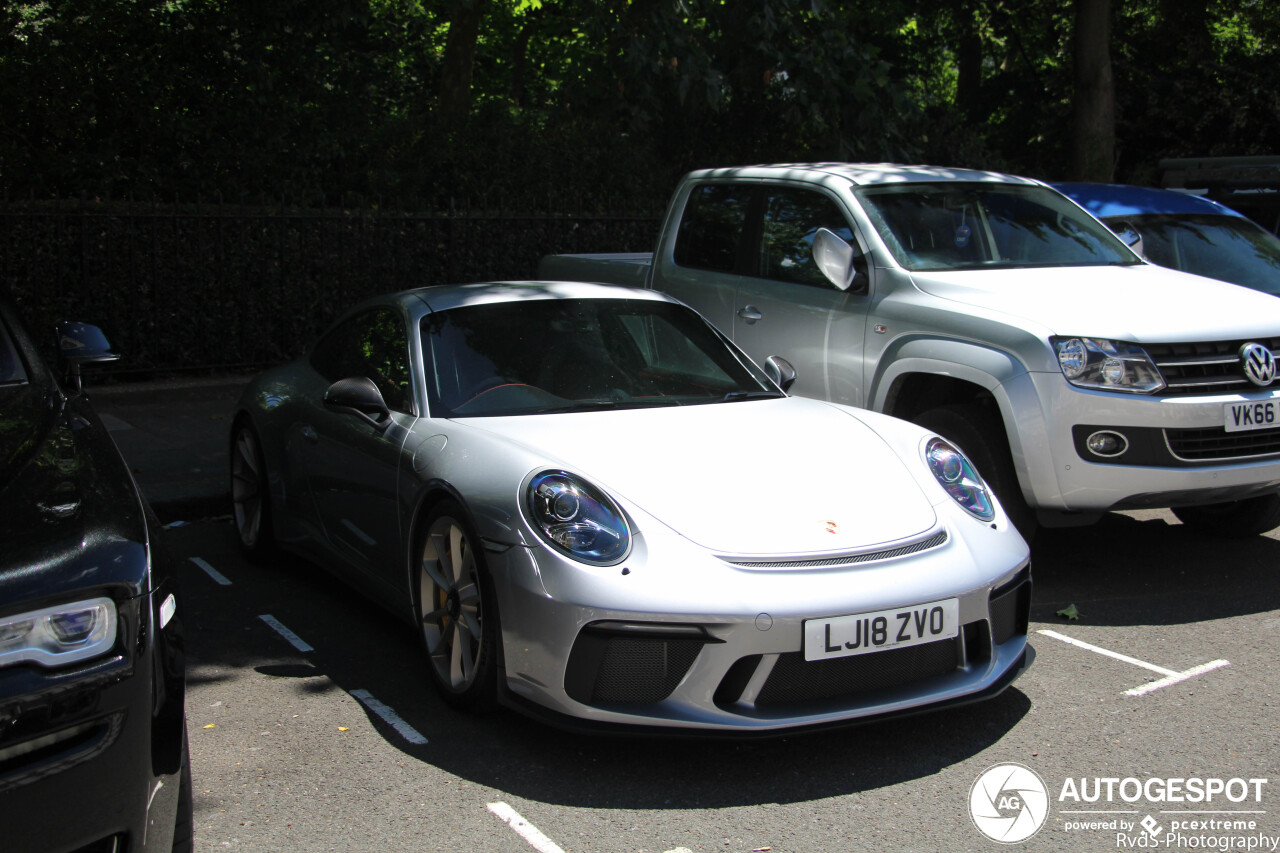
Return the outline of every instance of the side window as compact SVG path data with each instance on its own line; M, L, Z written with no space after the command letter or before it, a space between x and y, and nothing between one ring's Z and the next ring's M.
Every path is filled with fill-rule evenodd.
M0 320L0 385L17 384L27 381L27 375L17 351L3 322Z
M839 207L832 199L813 191L789 188L773 188L767 197L762 228L761 259L761 275L766 278L821 287L831 286L813 261L812 243L819 228L826 228L856 246L852 231Z
M336 327L317 344L310 357L312 366L330 382L353 376L366 376L376 384L391 410L413 413L413 397L410 377L408 344L403 322L397 312L389 309L375 309L350 319Z
M687 202L677 235L674 257L677 264L686 267L732 273L737 267L737 258L747 221L752 194L750 187L736 185L706 184L694 188Z

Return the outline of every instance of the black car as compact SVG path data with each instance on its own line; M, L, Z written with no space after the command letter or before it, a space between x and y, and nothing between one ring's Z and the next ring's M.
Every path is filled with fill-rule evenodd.
M192 801L184 706L184 659L176 583L159 541L161 529L109 435L80 388L79 365L114 358L96 327L63 323L58 330L60 379L44 360L10 304L0 301L0 849L30 853L71 850L80 853L190 850L192 843Z

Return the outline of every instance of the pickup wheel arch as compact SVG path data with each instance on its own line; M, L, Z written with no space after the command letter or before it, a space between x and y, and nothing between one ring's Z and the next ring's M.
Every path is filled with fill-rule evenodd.
M994 492L1012 523L1029 542L1033 537L1037 526L1036 512L1027 502L1023 495L998 411L992 406L975 401L940 406L916 414L912 419L916 424L933 431L957 445L971 460L982 477Z

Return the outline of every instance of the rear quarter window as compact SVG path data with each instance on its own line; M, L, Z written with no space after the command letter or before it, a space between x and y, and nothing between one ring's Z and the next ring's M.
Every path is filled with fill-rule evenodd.
M676 264L685 267L731 273L738 267L738 257L747 222L752 196L751 188L737 185L707 184L695 187L690 194L677 235L674 256Z

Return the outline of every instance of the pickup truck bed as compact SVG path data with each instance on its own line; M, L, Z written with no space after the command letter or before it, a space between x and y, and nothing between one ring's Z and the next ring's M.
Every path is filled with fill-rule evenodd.
M653 255L649 253L599 253L551 255L544 258L539 268L539 277L545 280L596 281L602 283L645 288Z

